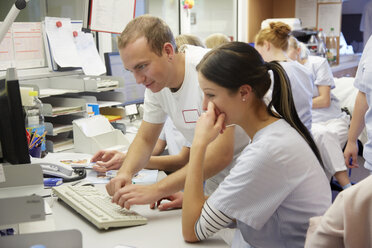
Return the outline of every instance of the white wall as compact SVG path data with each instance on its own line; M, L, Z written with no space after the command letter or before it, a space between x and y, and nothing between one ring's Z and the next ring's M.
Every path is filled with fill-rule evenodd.
M147 1L148 5L148 13L155 16L162 18L170 27L175 37L179 34L178 19L178 4L177 0L149 0Z
M196 17L196 25L191 25L191 34L198 35L201 39L205 39L209 35L216 32L226 34L224 35L233 36L235 40L237 39L236 34L236 1L216 0L200 0L195 2L195 6L191 10L192 13L195 13Z

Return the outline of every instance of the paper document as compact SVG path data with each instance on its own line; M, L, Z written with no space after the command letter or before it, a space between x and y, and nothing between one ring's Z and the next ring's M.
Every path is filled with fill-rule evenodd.
M144 169L140 171L132 178L132 183L135 184L139 184L146 185L153 184L157 182L158 174L158 170L148 170ZM87 175L86 180L92 183L97 184L105 183L105 184L109 182L111 178L115 177L117 173L117 170L112 170L108 171L105 173L97 173L96 171L90 170L92 171L87 171Z
M0 164L0 183L5 182L5 176L3 168L3 166L4 165Z
M132 183L135 184L142 184L144 185L153 184L157 182L158 172L158 170L140 170L132 179Z
M56 95L60 95L68 93L77 93L78 91L79 90L65 89L57 89L49 88L45 88L43 89L39 89L39 93L41 97Z
M328 3L326 4L318 4L318 28L322 28L325 31L326 35L329 35L330 29L334 28L335 35L338 36L340 35L341 25L342 6L342 3Z
M89 166L92 155L88 154L78 153L69 153L65 152L67 153L49 153L43 158L32 158L31 162L34 163L45 163L60 164L67 165L73 167L87 167Z
M0 70L6 70L7 68L14 67L14 49L11 30L13 29L10 27L9 31L8 31L3 40L0 44ZM0 23L1 26L3 24L1 23Z
M63 115L68 114L79 112L83 110L83 107L81 106L68 106L64 107L54 107L52 108L52 112L53 116L59 115Z
M134 18L135 10L135 0L92 0L90 23L91 23L91 30L97 31L101 31L115 33L121 33L124 29L128 22Z
M53 133L56 134L64 132L71 131L73 130L73 128L72 124L60 124L54 123L53 126Z
M42 41L41 22L16 22L15 24L14 22L3 40L0 45L0 70L4 70L10 67L23 68L29 68L44 67L46 64L44 53L43 40Z
M70 18L45 17L45 28L49 42L49 45L53 55L55 62L61 67L81 67L81 61L75 44L73 38L72 30L73 30ZM58 28L57 23L61 23Z
M93 35L91 33L77 32L77 36L74 39L79 57L81 58L82 66L85 75L90 75L97 76L106 73L106 68L102 60L99 55L93 39Z

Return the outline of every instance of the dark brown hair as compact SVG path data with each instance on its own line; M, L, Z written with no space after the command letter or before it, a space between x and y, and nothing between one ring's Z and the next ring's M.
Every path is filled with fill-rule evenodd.
M206 54L197 66L197 70L202 73L205 78L212 82L233 92L237 92L242 85L247 84L251 86L253 91L257 98L262 100L264 96L270 87L271 83L271 79L269 75L269 69L273 72L274 79L272 99L268 105L267 110L269 114L276 117L285 119L305 140L311 148L323 167L323 163L319 151L309 131L304 125L300 119L295 108L289 79L284 69L279 63L275 61L268 63L264 62L258 51L246 43L240 42L229 42L210 51Z

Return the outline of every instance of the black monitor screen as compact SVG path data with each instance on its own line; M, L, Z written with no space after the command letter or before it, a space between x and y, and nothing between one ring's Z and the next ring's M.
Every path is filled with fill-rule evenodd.
M105 60L107 75L121 77L124 79L124 89L119 91L124 92L125 100L124 105L135 104L144 102L144 97L145 87L141 84L137 84L133 74L125 69L119 54L118 52L112 52L110 53L105 53Z
M30 160L26 135L25 124L20 92L18 79L14 68L9 68L5 79L0 79L0 139L3 157L3 160L12 164L21 164L30 163Z

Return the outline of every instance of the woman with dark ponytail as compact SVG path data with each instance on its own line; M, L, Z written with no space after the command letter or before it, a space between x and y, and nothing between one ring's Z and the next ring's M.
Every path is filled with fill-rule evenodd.
M309 132L300 120L295 110L290 83L286 74L281 65L276 62L265 63L257 51L248 44L239 42L230 42L207 53L197 67L199 74L199 84L204 93L203 107L206 111L198 120L192 145L184 192L182 220L184 239L189 242L196 242L207 238L224 227L237 227L232 246L239 247L250 245L254 247L303 247L309 218L313 216L322 215L331 204L331 194L329 184L321 167L320 157ZM203 192L203 168L206 148L227 126L233 124L241 126L251 139L251 143L243 150L235 166L213 194L206 201ZM273 71L274 79L272 100L267 106L263 99L271 84L269 70Z

